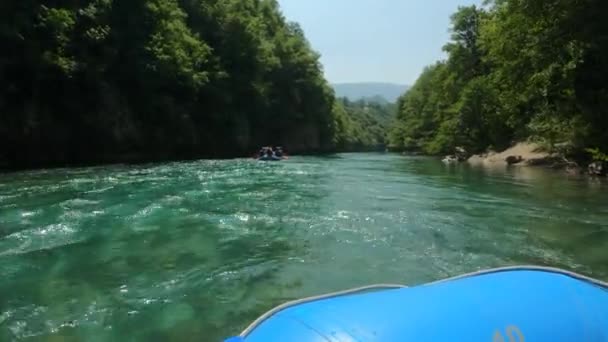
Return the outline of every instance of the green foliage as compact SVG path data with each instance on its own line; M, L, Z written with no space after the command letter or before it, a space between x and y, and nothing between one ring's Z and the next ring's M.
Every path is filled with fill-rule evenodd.
M452 40L444 48L448 55L447 60L428 69L422 74L414 87L402 97L399 105L398 120L391 130L390 143L396 147L420 149L428 153L443 153L454 150L455 146L462 146L473 152L493 148L503 148L515 140L533 138L549 145L572 146L571 151L580 151L586 146L608 147L608 116L602 103L608 100L607 78L608 74L608 47L604 38L608 32L608 25L600 13L606 10L605 2L598 0L552 0L544 1L522 0L488 0L484 10L473 6L460 8L452 17Z
M70 37L75 25L75 13L65 9L51 8L41 5L38 19L39 21L39 28L43 30L48 34L48 38L52 43L53 48L46 51L42 56L47 63L55 65L61 69L66 73L71 73L75 67L76 62L71 57L66 54L66 50L70 41Z
M585 150L590 155L592 160L594 161L603 162L608 162L608 154L602 152L597 148L589 148Z
M362 150L382 148L386 145L386 133L390 124L392 123L396 109L394 105L389 103L365 100L351 101L346 98L341 98L335 103L334 112L335 127L336 127L334 142L338 149L346 151Z
M146 3L146 9L151 21L155 26L144 48L153 56L155 63L149 66L159 73L178 79L182 78L192 87L200 87L209 81L208 74L203 68L206 61L211 54L211 48L192 33L185 23L186 14L179 7L175 0L151 0Z
M312 50L299 25L287 22L281 13L276 0L117 0L53 1L41 5L38 1L7 0L0 3L0 73L3 77L0 91L0 163L16 167L63 163L247 155L262 145L273 144L286 146L291 152L335 149L335 142L368 132L366 127L352 128L353 119L337 105L332 91L323 76L318 54Z

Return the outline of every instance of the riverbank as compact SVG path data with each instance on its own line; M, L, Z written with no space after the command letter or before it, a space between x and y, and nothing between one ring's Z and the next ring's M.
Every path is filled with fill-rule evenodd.
M509 165L521 165L525 166L548 165L561 158L558 154L548 152L536 143L523 142L515 145L501 152L492 151L482 154L470 156L467 160L468 163L474 165L486 165L490 166Z
M568 174L573 175L580 175L587 174L594 177L606 177L605 163L598 161L592 162L589 164L580 161L576 162L568 159L567 157L560 153L548 151L539 144L531 142L521 142L501 152L497 152L491 151L484 154L473 155L465 161L470 165L491 167L502 166L528 166L549 168L564 171Z

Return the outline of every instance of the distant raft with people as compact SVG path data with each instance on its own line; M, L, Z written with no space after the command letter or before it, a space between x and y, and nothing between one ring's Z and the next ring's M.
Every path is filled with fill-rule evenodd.
M279 161L284 160L288 158L282 147L262 147L255 158L259 161Z
M513 342L536 341L541 342L592 341L608 341L608 283L559 269L531 266L522 266L483 271L409 288L399 285L376 285L299 300L284 304L268 312L259 318L237 337L229 338L225 342L265 342L280 341L301 342L332 341L336 342L399 341L472 341Z

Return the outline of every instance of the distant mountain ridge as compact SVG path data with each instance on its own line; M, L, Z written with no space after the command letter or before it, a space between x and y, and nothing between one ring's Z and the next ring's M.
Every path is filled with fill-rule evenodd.
M388 102L394 102L404 93L409 89L409 86L400 84L376 82L362 82L358 83L337 83L332 85L338 97L346 97L351 100L368 99L374 98L378 99L378 97L384 98Z

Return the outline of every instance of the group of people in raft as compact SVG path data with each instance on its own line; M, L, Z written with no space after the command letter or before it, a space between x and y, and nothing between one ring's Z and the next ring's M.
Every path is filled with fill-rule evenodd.
M286 154L283 149L282 147L276 147L268 146L266 147L262 147L258 153L257 159L267 160L270 159L277 160L282 159L286 159Z

